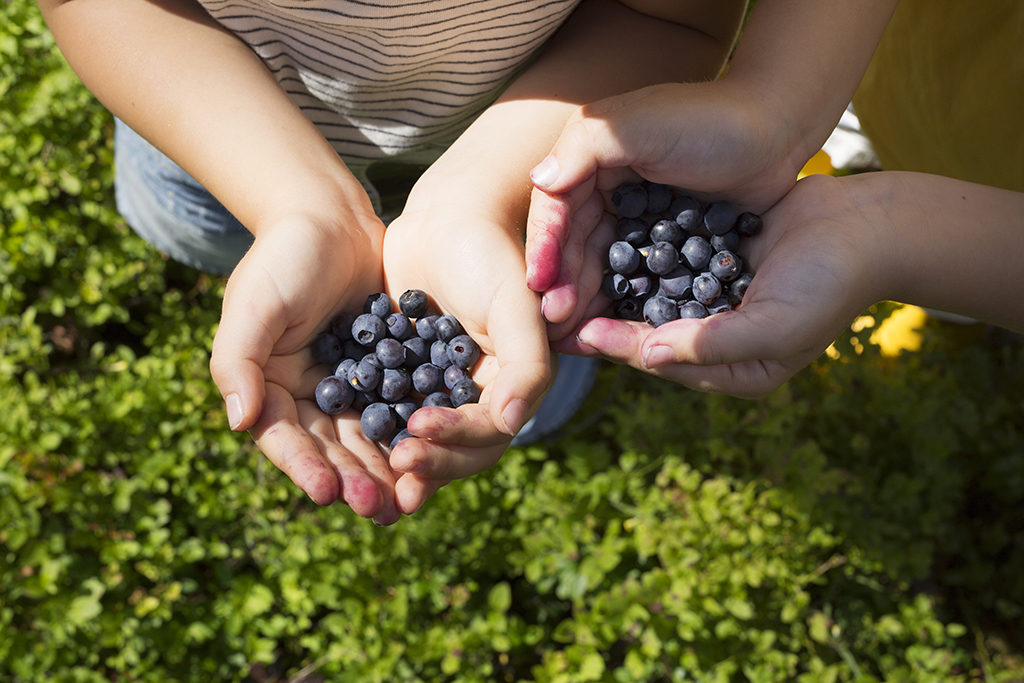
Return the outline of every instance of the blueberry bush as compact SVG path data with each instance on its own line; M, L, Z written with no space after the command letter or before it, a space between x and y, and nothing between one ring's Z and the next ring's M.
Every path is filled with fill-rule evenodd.
M560 439L544 446L512 450L488 473L444 487L419 514L380 529L340 506L317 508L268 463L244 436L230 433L207 367L224 282L166 260L127 230L111 203L111 119L69 72L32 3L9 0L0 39L0 621L0 681L539 681L1018 681L1024 679L1024 517L1024 344L1019 337L982 326L925 325L922 350L893 357L880 353L867 328L850 332L825 356L774 394L756 402L699 394L608 365L581 416ZM868 312L880 321L896 306L886 303Z

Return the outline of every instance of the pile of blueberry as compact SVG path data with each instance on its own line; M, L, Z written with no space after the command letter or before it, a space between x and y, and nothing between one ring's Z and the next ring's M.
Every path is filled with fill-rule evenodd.
M410 433L404 427L412 413L422 406L456 407L479 400L481 389L468 373L480 356L480 348L453 316L430 313L427 295L423 291L414 289L401 294L396 312L392 298L385 293L372 294L367 298L361 314L339 313L315 339L312 348L315 360L334 369L334 373L320 380L315 392L316 402L324 413L334 415L351 408L360 412L362 432L372 440L388 444L392 448Z
M757 234L762 228L762 218L754 213L739 211L732 203L721 201L705 204L673 187L644 181L623 184L615 189L611 199L617 214L617 239L608 250L608 269L603 280L603 291L612 300L615 318L629 320L643 320L654 327L681 318L699 318L738 307L753 276L736 252L742 239Z

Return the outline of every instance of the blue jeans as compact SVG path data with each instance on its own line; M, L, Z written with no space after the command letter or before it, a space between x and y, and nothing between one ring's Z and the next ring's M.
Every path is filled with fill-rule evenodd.
M115 120L115 194L119 211L136 233L175 260L205 271L221 274L229 274L253 242L253 237L230 212L184 170L119 120ZM554 436L573 416L592 388L598 367L597 359L559 355L559 373L536 415L530 419L513 441L513 445L523 446ZM364 184L376 208L380 209L381 197L365 179Z

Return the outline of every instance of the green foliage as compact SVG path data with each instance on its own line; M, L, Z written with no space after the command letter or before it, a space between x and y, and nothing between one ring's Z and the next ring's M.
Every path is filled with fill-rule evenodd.
M954 330L932 323L922 352L889 359L853 333L842 341L839 361L822 360L762 401L699 394L609 366L587 410L600 418L579 433L541 448L510 451L493 471L443 488L421 512L393 527L379 529L340 506L316 508L242 437L229 432L207 366L224 283L167 261L127 230L111 203L111 120L64 65L33 4L12 0L0 46L0 244L0 587L0 679L18 681L539 681L1010 681L1024 678L1020 655L1024 554L1024 346L1020 339L980 327Z

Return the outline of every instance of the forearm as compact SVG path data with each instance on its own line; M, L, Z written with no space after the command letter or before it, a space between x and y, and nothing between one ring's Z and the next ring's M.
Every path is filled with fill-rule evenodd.
M568 118L581 104L662 81L710 80L718 76L732 43L744 2L690 3L695 20L688 23L679 3L672 3L677 13L665 20L626 7L613 0L591 0L583 3L537 59L531 64L487 111L479 117L430 170L409 199L412 206L457 192L460 203L479 201L484 211L503 211L509 220L504 223L521 231L527 213L530 190L529 170L549 152ZM633 2L650 12L663 2ZM435 184L430 178L444 179Z
M361 200L361 189L329 144L287 96L255 54L237 38L222 28L192 0L161 0L127 3L116 0L39 0L43 13L62 51L79 76L105 106L188 171L254 232L288 214L308 212L315 202L323 202L324 212Z
M766 127L781 140L779 154L788 156L791 165L798 169L819 149L833 129L853 96L897 4L897 0L866 0L852 3L844 0L759 0L744 30L724 80L751 103Z
M901 172L879 172L841 178L872 225L870 257L877 260L876 272L880 273L878 297L962 314L1019 332L1024 332L1024 299L1018 295L1024 264L1024 255L1018 247L1024 234L1024 194L930 174Z

